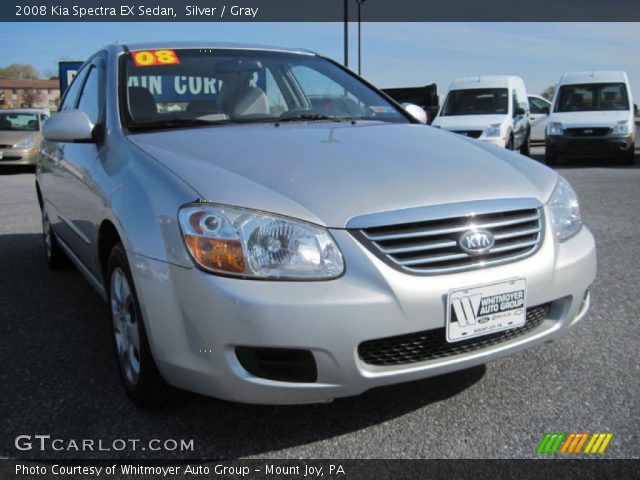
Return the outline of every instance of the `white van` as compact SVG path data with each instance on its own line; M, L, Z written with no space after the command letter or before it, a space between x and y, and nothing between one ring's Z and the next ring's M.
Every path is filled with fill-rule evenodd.
M557 163L560 157L574 156L585 157L619 157L626 165L634 162L635 110L627 75L624 71L592 71L564 73L557 86L553 102L553 108L548 120L545 138L545 162L550 165Z
M451 84L445 100L432 125L438 128L447 130L513 150L517 149L525 155L529 155L530 127L528 97L523 79L517 76L478 76L455 79Z

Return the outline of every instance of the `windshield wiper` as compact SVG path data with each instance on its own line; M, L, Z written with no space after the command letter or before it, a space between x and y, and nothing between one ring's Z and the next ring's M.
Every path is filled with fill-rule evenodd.
M131 130L149 130L160 129L183 128L198 126L209 126L222 125L231 123L235 123L228 120L207 120L195 118L191 119L187 118L176 118L172 119L141 122L132 124L127 127Z
M281 123L290 122L297 122L301 121L305 122L316 121L331 121L336 122L349 121L354 122L359 119L358 117L342 116L333 115L317 114L308 113L291 115L289 117L286 113L281 116L274 121L276 126Z

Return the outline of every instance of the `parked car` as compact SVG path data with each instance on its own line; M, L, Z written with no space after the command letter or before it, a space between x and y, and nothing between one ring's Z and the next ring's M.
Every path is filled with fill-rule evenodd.
M545 144L545 133L547 122L551 109L551 102L542 96L534 95L529 95L528 97L530 109L530 121L531 129L530 140L531 144Z
M360 393L370 388L424 378L474 366L562 336L583 319L590 305L589 288L596 274L595 240L581 221L576 194L567 181L543 165L512 152L421 125L399 106L339 63L304 50L223 44L159 42L105 47L89 59L66 92L60 110L47 123L36 179L47 262L55 270L71 260L107 302L116 355L124 387L133 400L142 405L155 399L166 383L180 388L235 401L277 404L319 402Z
M561 157L598 157L617 158L626 164L634 163L635 141L635 115L637 108L634 104L627 74L623 71L567 72L560 78L553 101L553 110L549 117L545 136L546 149L545 158L547 164L554 165Z
M529 105L525 85L522 79L516 76L477 76L456 79L451 84L445 100L432 125L453 132L512 150L518 150L524 155L528 155L530 146L530 132Z
M7 165L35 165L37 157L37 152L42 138L41 134L42 126L48 117L43 111L36 109L12 109L10 110L0 110L0 166Z

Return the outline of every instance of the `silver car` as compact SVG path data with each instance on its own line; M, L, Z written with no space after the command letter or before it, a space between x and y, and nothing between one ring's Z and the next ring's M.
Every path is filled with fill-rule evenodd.
M586 315L596 268L595 240L581 221L577 196L567 181L543 165L509 151L424 126L384 94L337 63L308 51L240 45L158 43L107 46L85 63L65 95L59 112L46 123L35 184L42 211L45 252L50 267L62 268L70 259L108 303L116 356L125 388L135 403L151 403L168 385L240 402L288 404L324 401L362 393L370 388L424 378L474 366L563 336Z

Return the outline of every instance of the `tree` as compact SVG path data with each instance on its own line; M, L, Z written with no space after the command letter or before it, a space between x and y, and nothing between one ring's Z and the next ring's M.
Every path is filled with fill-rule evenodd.
M41 78L38 72L31 64L12 64L6 67L0 68L0 78L36 79Z
M37 90L33 89L26 89L23 98L23 108L29 108L38 107L42 100L42 96Z
M541 96L551 101L555 93L555 85L552 85L548 87L541 93Z

